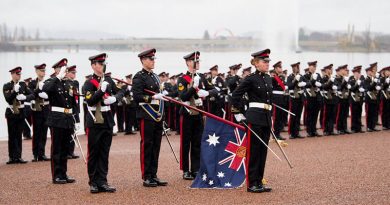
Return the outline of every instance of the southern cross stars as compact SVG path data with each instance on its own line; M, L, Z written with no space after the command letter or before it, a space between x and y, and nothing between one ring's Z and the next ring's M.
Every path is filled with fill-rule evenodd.
M210 138L205 141L209 142L209 146L214 145L215 146L219 143L218 139L220 138L216 136L215 133L212 135L208 135L209 137Z

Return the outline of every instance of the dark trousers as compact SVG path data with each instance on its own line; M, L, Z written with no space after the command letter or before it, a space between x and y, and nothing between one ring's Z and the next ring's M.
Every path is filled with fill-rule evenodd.
M320 102L315 98L310 97L310 98L307 99L307 104L306 109L307 107L307 113L306 130L309 135L314 134L317 132L316 129L317 122L320 109Z
M21 158L22 154L22 134L24 127L25 121L24 123L24 118L22 118L19 113L19 115L15 115L8 117L7 118L8 138L8 146L9 158L12 159L17 159ZM19 112L23 112L22 110Z
M84 111L83 116L84 122L83 124L85 133L87 133L87 128L86 123L87 121L86 116L89 115L88 108L87 109L87 104L85 103L83 103L83 113Z
M248 142L247 150L246 155L247 177L247 185L248 187L252 186L261 185L264 174L265 165L266 161L267 153L267 147L249 130L247 130ZM268 145L269 140L270 136L270 127L266 126L253 125L249 123L249 127Z
M347 121L349 109L349 100L347 99L340 99L337 109L336 126L338 127L336 127L338 131L346 131L347 129Z
M158 122L151 120L141 119L140 122L141 141L140 142L140 157L142 177L144 180L157 177L158 165L160 150L163 128L163 121Z
M289 111L295 114L295 116L291 115L290 114L289 125L289 132L290 136L295 137L299 135L300 121L303 108L303 103L301 99L290 98L290 103L289 107L290 107Z
M177 104L175 106L175 117L176 115L175 120L175 128L178 133L180 133L180 121L181 123L180 116L180 110L181 106Z
M181 115L180 117L181 124L180 129L181 129L180 133L181 138L180 157L180 169L184 172L190 171L193 172L198 172L200 165L200 150L201 140L203 129L203 122L202 117L199 113L199 115Z
M367 102L366 103L366 122L367 128L372 129L374 129L378 120L378 103L373 101L369 101Z
M324 106L323 113L323 117L322 126L324 130L324 132L331 133L335 132L334 131L335 117L337 109L336 104L331 104L325 103Z
M136 122L136 109L137 108L126 105L125 108L125 132L130 132L132 131L132 127L135 126Z
M124 106L117 106L117 121L118 131L120 132L124 131L124 120L125 116L124 118L125 115Z
M103 128L90 127L88 130L88 159L87 163L89 179L89 185L95 185L99 186L107 184L107 177L109 164L108 159L109 161L109 155L112 139L113 132L112 128Z
M176 123L175 125L176 118L175 120L176 116L175 109L175 104L171 103L170 103L168 109L168 114L169 114L167 118L168 118L168 124L167 122L169 129L170 127L172 131L176 130Z
M286 112L282 110L281 109L274 106L273 109L273 126L274 132L276 136L280 136L280 134L284 127L284 120L285 114ZM277 106L286 107L285 105L279 104Z
M223 102L217 101L219 100L215 100L213 101L209 101L209 112L213 114L222 118L223 117L223 113L222 108L224 108L223 105L224 105Z
M41 157L45 155L45 148L47 140L47 135L48 127L45 122L46 120L46 115L44 111L33 111L32 115L33 119L33 132L32 145L32 149L34 157Z
M382 99L382 116L381 114L382 126L385 128L389 128L390 130L390 99Z
M361 121L362 113L362 102L357 102L353 101L350 105L351 115L351 130L358 132L361 131L361 127L362 123Z
M67 170L67 155L68 153L71 135L73 133L73 129L68 129L52 127L52 136L51 140L52 144L51 149L51 166L52 176L53 180L57 178L65 179Z

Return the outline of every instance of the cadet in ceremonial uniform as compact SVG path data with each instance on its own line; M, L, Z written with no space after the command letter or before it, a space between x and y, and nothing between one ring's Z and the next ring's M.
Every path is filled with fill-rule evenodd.
M124 132L125 116L125 108L123 99L120 99L117 104L116 109L116 114L118 133L123 132ZM123 84L122 82L117 82L116 85L118 88L122 89L124 85Z
M283 62L279 61L273 65L275 74L274 75L272 79L273 92L272 98L272 102L279 106L283 108L288 109L288 102L286 98L286 92L285 94L286 86L286 80L284 74L283 76L282 63ZM284 122L283 118L286 112L278 108L274 107L273 108L273 126L274 132L276 137L281 140L286 140L280 134L284 127Z
M140 121L140 133L141 137L140 146L140 153L141 169L143 182L143 186L148 187L166 186L168 183L162 180L157 177L158 165L163 127L164 101L163 94L161 93L159 77L155 74L153 72L155 61L155 57L156 49L149 49L138 54L142 64L142 70L136 73L133 79L133 83L132 90L135 102L140 106L137 109L137 117ZM146 92L145 88L156 93L155 95Z
M381 117L383 130L387 130L390 129L390 66L388 67L386 67L381 70L382 74L380 82L381 82L382 86L381 97L382 113Z
M364 82L367 94L365 104L366 102L366 121L367 131L370 132L374 131L378 131L380 130L376 129L376 124L378 120L378 115L379 105L378 94L381 90L380 81L375 75L373 66L369 66L371 67L366 68L366 72L367 76Z
M338 134L350 134L350 131L348 131L347 126L347 121L349 109L349 90L350 86L348 86L348 65L341 65L343 66L339 66L336 70L336 75L334 83L338 88L337 92L338 96L338 103L336 121L336 128L338 132Z
M132 90L131 92L132 86L131 87L132 81L132 74L130 74L126 76L126 82L131 85L123 85L122 90L124 90L124 94L125 114L125 135L136 134L133 130L134 125L135 127L136 121L136 113L137 105L134 100Z
M305 88L307 102L306 111L307 114L306 129L308 137L322 136L317 133L316 124L317 126L318 117L321 105L322 105L322 97L320 93L320 90L322 86L321 81L322 81L320 76L317 72L316 74L317 61L313 61L308 63L309 69L308 67L308 71L304 76L305 80L307 84L306 89Z
M303 90L306 86L306 82L304 82L304 77L299 74L299 70L300 62L291 65L293 73L288 76L287 80L287 84L290 94L289 111L295 114L295 116L291 115L290 114L289 125L288 129L289 131L290 139L300 138L304 138L299 134L300 126L300 121L302 113L303 107Z
M323 69L324 74L322 78L322 83L324 98L324 106L323 110L324 110L323 118L322 122L323 132L325 136L333 135L337 135L334 131L335 118L336 116L337 108L336 106L338 102L337 93L338 86L334 83L335 79L332 75L333 69L332 71L333 65L334 64L330 64L326 66Z
M8 103L5 114L5 117L7 121L8 135L8 144L9 160L6 164L24 163L28 162L22 159L22 134L25 122L24 101L28 101L32 100L34 96L26 86L25 82L21 81L21 75L22 67L17 67L8 71L11 73L12 81L8 82L3 85L3 92L6 102Z
M251 64L255 66L256 70L253 74L251 74L241 81L238 87L232 92L232 113L235 113L235 117L239 123L243 118L238 108L241 99L244 94L248 92L249 102L249 107L245 114L248 125L255 133L252 133L248 128L247 132L248 142L246 153L247 180L247 191L256 193L267 192L271 191L271 188L265 186L262 182L263 178L267 153L267 147L254 135L257 134L266 143L268 143L272 126L271 118L272 100L272 78L267 74L269 67L270 57L269 59L270 49L266 49L252 54Z
M56 76L46 81L43 86L42 91L48 94L51 107L46 123L51 129L51 139L52 143L51 152L51 162L52 180L54 184L63 184L76 182L75 180L67 175L67 156L70 144L71 135L73 134L75 124L73 119L72 110L73 107L76 102L72 94L71 85L70 83L63 79L66 74L67 59L64 58L52 66L59 71Z
M75 134L81 129L80 124L80 119L79 115L80 111L80 100L79 87L79 83L76 79L76 65L74 65L67 68L66 80L67 80L71 87L71 93L74 97L75 101L75 103L73 106L72 111L74 119L75 125ZM68 152L68 159L76 159L80 157L74 153L75 149L75 143L73 139L73 138L70 139L70 144Z
M362 126L361 118L362 116L362 107L364 100L364 91L365 93L364 84L364 77L360 74L362 66L360 64L359 66L355 66L352 71L353 75L349 77L348 83L350 88L350 99L351 121L351 132L356 133L363 132L361 128Z
M92 193L105 192L115 192L116 189L108 184L107 179L109 159L109 154L112 141L113 131L115 124L110 105L116 102L123 97L123 93L119 92L114 96L113 94L116 87L111 78L105 75L106 67L105 63L107 55L104 53L89 57L94 74L92 76L84 85L85 95L85 99L87 102L88 113L86 117L87 123L86 122L88 141L88 163L87 161L89 179L90 191Z
M228 114L227 116L228 120L235 121L234 117L233 116L230 111L231 111L232 102L231 101L231 95L238 85L241 79L242 78L238 75L237 74L238 70L242 67L242 64L234 64L236 65L229 66L230 71L229 69L228 75L226 79L226 83L228 90L228 104L227 108ZM240 108L241 110L241 105Z
M50 110L49 103L48 94L42 91L43 87L46 68L46 64L39 65L35 65L35 71L38 77L30 82L29 86L30 90L34 93L34 98L31 102L33 122L33 138L32 140L33 162L42 161L49 161L50 159L46 157L45 152L45 148L47 140L47 135L48 127L46 123Z
M226 91L226 87L224 83L222 78L218 76L218 65L215 65L209 69L211 73L211 75L207 82L211 83L218 91L218 93L214 96L209 96L209 107L208 105L209 112L217 116L222 117L223 117L224 114L222 109L226 109L224 107L224 103L225 99L224 96L222 92Z
M181 123L180 128L181 139L180 156L180 169L183 170L183 179L188 180L193 180L198 172L200 164L200 153L201 137L203 130L203 122L202 115L198 112L194 110L190 110L183 106L180 111L180 119ZM199 60L200 52L196 51L185 56L184 57L188 70L183 76L178 79L178 84L179 98L186 104L203 109L203 103L202 98L209 96L215 96L218 92L210 82L208 82L202 74L196 72L199 68Z

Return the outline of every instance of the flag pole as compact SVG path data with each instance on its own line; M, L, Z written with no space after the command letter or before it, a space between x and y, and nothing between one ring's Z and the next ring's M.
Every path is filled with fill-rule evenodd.
M163 98L167 100L183 106L189 109L191 109L203 114L204 115L208 117L212 118L219 121L234 127L236 127L241 130L245 131L246 130L244 126L240 125L222 118L218 116L212 114L201 109L185 104L184 103L180 101L167 96L163 96ZM111 78L119 82L121 82L128 85L132 85L124 81L117 78ZM150 90L146 89L144 89L144 91L150 94L156 94L156 93Z

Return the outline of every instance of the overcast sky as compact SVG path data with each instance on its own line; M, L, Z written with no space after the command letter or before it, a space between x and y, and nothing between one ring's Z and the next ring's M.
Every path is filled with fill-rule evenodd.
M280 32L299 26L315 30L346 30L348 23L355 24L355 30L364 30L371 23L371 31L390 33L390 1L386 0L264 0L140 0L6 0L0 0L0 23L6 22L10 26L23 26L30 29L38 28L45 33L67 32L72 31L90 33L95 31L108 33L124 37L132 36L137 37L159 37L198 38L203 35L204 30L208 29L212 35L221 28L229 28L236 36L247 32L265 29Z

